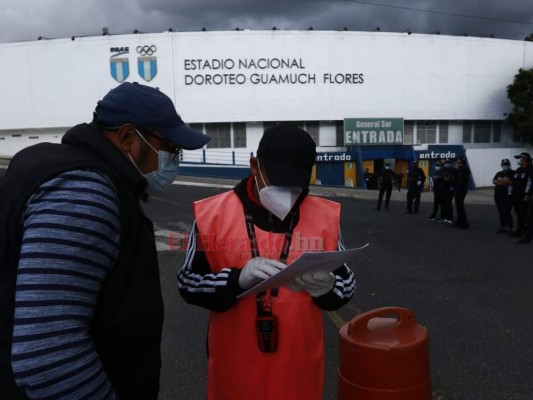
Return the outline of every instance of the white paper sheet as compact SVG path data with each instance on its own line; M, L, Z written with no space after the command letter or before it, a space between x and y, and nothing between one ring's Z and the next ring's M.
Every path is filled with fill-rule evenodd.
M293 280L297 277L304 274L322 272L328 273L336 269L348 261L357 257L359 251L369 246L369 242L363 246L358 248L339 251L309 252L305 252L289 266L271 277L259 283L237 297L240 298L245 296L275 287L285 286L293 290L297 290L293 285Z

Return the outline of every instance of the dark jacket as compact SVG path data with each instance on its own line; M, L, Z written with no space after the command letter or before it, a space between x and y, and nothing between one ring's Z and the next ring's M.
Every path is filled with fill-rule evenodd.
M455 191L456 192L460 193L464 193L468 192L468 188L471 176L471 174L469 168L465 165L457 168L456 178Z
M507 185L495 185L494 196L497 197L504 197L508 196L512 194L512 180L515 173L515 171L511 169L506 170L498 171L495 175L493 179L493 181L498 179L501 178L508 178L511 184ZM511 186L511 191L510 193L509 186Z
M433 191L436 193L442 193L444 190L444 183L442 173L442 166L441 169L437 171L436 169L432 178L433 184Z
M452 195L455 191L457 175L457 169L453 167L444 167L441 169L441 173L443 180L443 186L442 188L443 192L452 193Z
M512 193L515 198L520 198L526 195L533 195L533 165L528 165L526 166L517 168L514 174L512 182L513 184L513 189Z
M65 134L62 144L41 143L24 149L15 156L0 183L0 290L3 299L0 305L0 398L14 400L27 398L15 385L12 374L10 355L13 320L15 286L19 254L21 247L22 224L21 220L28 200L36 189L45 182L64 172L81 169L95 170L109 177L115 186L120 208L120 249L114 266L109 274L99 297L92 323L91 333L94 344L115 392L120 399L157 399L159 388L159 374L161 362L160 349L163 315L163 307L156 250L152 223L144 214L139 200L145 193L146 182L127 158L97 129L90 125L84 124L75 127Z
M384 168L381 173L380 178L380 185L383 187L388 188L392 188L393 182L395 181L396 177L396 176L395 172L390 169L388 169Z
M424 172L421 168L417 167L410 167L412 168L408 171L407 178L407 185L408 189L415 190L423 190L424 184L426 177Z

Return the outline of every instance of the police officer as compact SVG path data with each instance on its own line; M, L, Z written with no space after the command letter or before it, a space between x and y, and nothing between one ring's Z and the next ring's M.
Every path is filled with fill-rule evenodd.
M418 165L417 161L414 161L407 175L407 209L404 213L411 214L418 214L419 207L420 203L421 194L426 177L424 172Z
M443 198L444 198L445 192L443 192L444 185L442 173L442 169L443 163L440 161L438 161L435 166L435 170L433 176L432 175L433 189L434 200L433 203L433 210L431 214L427 219L429 221L433 221L437 220L437 215L441 207ZM442 208L441 213L442 215Z
M383 197L386 191L385 206L385 210L389 211L388 210L394 181L396 180L396 174L391 169L390 163L386 162L384 167L379 178L380 188L376 210L380 210Z
M468 192L468 188L471 176L470 170L468 166L466 156L458 159L458 164L455 185L454 198L455 196L455 203L457 214L457 220L454 225L455 226L461 229L468 229L469 225L466 212L464 205L464 201L466 196Z
M525 151L520 154L514 156L519 166L515 172L513 179L513 198L515 210L517 217L517 222L516 231L513 236L520 237L524 235L527 215L531 197L533 193L533 168L531 164L531 155ZM519 241L519 243L527 243L531 241L531 234L529 232L528 237L524 237L524 240ZM530 215L530 221L533 216Z
M514 174L514 170L512 170L509 159L503 159L501 162L501 171L496 173L493 179L493 183L495 186L494 195L494 199L499 215L500 227L495 233L511 233L513 228L513 218L511 212L513 205L512 191L513 187L512 181Z
M457 174L457 170L453 167L451 159L446 159L442 170L443 188L442 186L443 196L441 206L441 212L442 222L450 224L454 223L453 222L453 210L452 206L453 198L455 190L455 183Z

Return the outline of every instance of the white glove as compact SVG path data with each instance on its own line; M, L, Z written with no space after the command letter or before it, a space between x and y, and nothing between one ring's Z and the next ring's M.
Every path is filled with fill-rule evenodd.
M311 297L319 297L327 293L332 290L335 284L336 279L334 273L316 273L312 274L305 274L295 278L294 283L296 286L307 291Z
M286 264L267 258L257 257L248 261L241 271L239 278L239 284L242 289L248 289L261 281L270 277L276 274L282 269L286 268Z

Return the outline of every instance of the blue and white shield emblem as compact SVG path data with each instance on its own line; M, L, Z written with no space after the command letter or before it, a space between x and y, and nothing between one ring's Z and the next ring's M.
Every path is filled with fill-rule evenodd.
M151 57L138 57L137 61L138 67L138 72L141 77L146 81L150 81L156 76L157 72L157 57L153 56Z
M129 75L129 63L128 58L110 58L110 69L111 75L114 79L120 83L124 81Z

